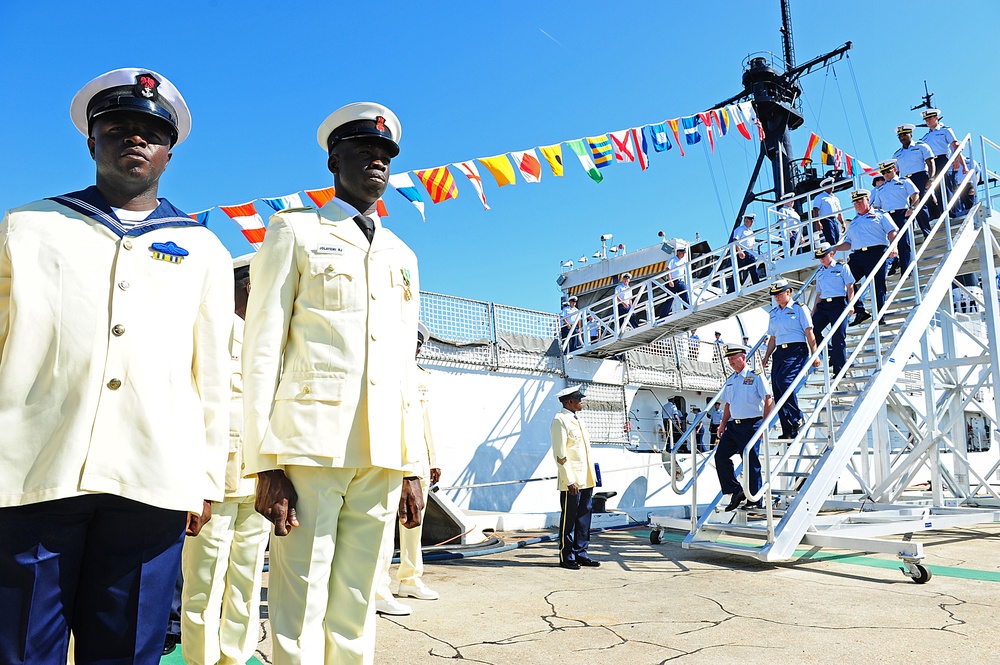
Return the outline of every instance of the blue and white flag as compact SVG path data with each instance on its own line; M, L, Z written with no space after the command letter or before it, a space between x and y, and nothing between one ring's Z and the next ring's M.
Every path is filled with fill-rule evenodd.
M401 195L413 204L417 209L421 215L422 219L426 222L425 213L425 204L421 194L412 180L408 171L403 173L390 175L388 183Z
M291 208L301 208L306 207L298 193L294 193L289 195L273 198L261 198L260 200L276 211L279 211Z
M649 136L650 142L656 152L662 152L670 150L673 147L669 137L669 130L666 123L649 125L645 128Z
M698 128L698 120L697 116L690 116L681 118L685 140L688 145L693 145L701 141L701 137Z

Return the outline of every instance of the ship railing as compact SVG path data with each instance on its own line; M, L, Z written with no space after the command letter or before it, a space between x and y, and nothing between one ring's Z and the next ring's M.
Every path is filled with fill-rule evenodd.
M667 270L630 287L632 306L628 312L620 315L617 305L617 296L613 293L581 309L581 320L588 323L592 316L595 335L589 332L585 323L583 337L571 345L568 338L562 342L563 351L571 355L599 349L614 341L625 338L633 331L648 330L667 321L674 321L725 297L737 296L768 277L760 278L760 267L769 276L773 271L773 261L757 250L758 245L765 245L774 231L766 227L756 230L752 241L757 261L739 266L739 246L732 242L714 251L685 262L672 271ZM676 270L686 286L682 291L677 283L677 276Z
M875 309L874 278L877 271L885 269L886 262L906 236L911 243L917 214L911 215L900 229L870 273L856 289L855 294L831 328L835 329L846 321L849 311L867 295L871 298L873 315L872 324L865 328L841 371L832 377L828 363L821 363L824 379L824 390L817 398L814 409L806 417L796 439L789 443L777 461L772 461L770 431L778 419L779 410L789 401L792 391L776 397L772 408L743 450L743 469L749 469L750 455L761 449L768 451L762 458L762 484L758 492L751 492L749 486L749 474L744 474L740 481L748 502L763 501L766 513L767 539L770 544L774 538L774 522L773 477L798 459L793 453L800 447L809 430L816 425L821 414L826 410L829 439L825 449L832 449L836 444L836 424L833 419L833 399L840 382L874 335L875 361L874 374L882 368L883 354L880 318L888 312L896 297L912 278L916 302L914 307L919 307L922 295L919 261L926 251L930 240L943 230L949 250L955 230L950 214L959 199L959 191L972 180L973 172L969 171L940 215L934 222L920 247L913 252L910 264L902 273L895 287L887 293L882 309ZM968 134L957 151L951 156L942 172L938 173L915 207L918 212L926 205L933 191L937 190L960 152L972 139ZM825 355L831 336L826 336L807 359L800 371L791 382L792 386L802 386L813 369L812 364ZM873 493L875 489L868 486L861 475L853 472L865 493ZM974 224L973 214L962 220L964 224Z
M1000 182L1000 174L990 168L990 163L989 156L995 152L1000 153L1000 145L982 136L980 146L982 159L981 166L982 171L980 180L975 183L977 187L981 187L981 193L979 198L987 209L991 211L995 210L994 199L1000 197L1000 192L990 193L990 184ZM999 154L994 157L1000 158Z
M797 219L782 212L785 201L780 201L767 207L767 216L768 240L765 253L767 260L771 265L780 260L802 254L812 257L818 244L823 238L820 222L826 217L813 217L812 212L815 208L814 199L827 188L821 187L792 197L793 207L801 207L803 211ZM852 178L845 178L832 184L835 189L845 184L853 184ZM834 214L834 223L839 224Z

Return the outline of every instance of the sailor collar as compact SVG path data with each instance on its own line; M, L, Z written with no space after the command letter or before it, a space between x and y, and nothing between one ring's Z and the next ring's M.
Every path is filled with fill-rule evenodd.
M100 223L120 237L129 236L137 236L163 227L202 226L203 224L193 219L175 207L165 199L159 199L159 205L145 220L137 225L129 227L123 225L108 203L94 185L83 190L54 197L49 199L67 207Z

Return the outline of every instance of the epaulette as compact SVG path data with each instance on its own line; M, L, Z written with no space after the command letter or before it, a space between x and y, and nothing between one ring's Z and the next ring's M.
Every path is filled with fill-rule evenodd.
M287 208L283 209L277 212L283 213L290 212L301 212L316 211L317 209L312 206L303 206L305 207Z
M753 373L757 375L762 375L763 371L762 369L758 368L759 369L755 369Z

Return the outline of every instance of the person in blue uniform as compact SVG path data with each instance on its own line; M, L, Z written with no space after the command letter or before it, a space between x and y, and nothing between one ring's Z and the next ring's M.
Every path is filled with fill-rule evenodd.
M768 290L777 305L770 311L767 333L769 337L762 363L765 368L773 354L775 363L772 373L772 385L779 400L787 392L789 396L779 412L783 439L795 439L803 422L803 415L797 403L797 393L802 384L794 385L795 378L804 366L808 358L817 348L810 312L794 300L791 285L784 279L777 279ZM813 367L819 367L819 358L813 361Z
M558 469L558 486L562 511L560 523L560 567L575 570L585 567L599 567L600 563L590 558L587 552L589 545L592 514L592 499L593 489L596 484L596 470L591 454L589 435L585 424L577 415L582 409L582 401L585 396L579 384L560 391L557 396L563 407L555 416L550 427L552 450Z
M853 314L853 308L848 308L848 303L854 296L854 278L846 266L836 261L834 252L829 244L823 243L815 250L814 256L821 261L821 268L817 271L815 279L817 298L812 311L813 329L818 345L822 342L824 329L835 322L847 308L848 315ZM846 345L845 341L848 317L841 324L831 329L828 351L828 356L834 375L839 373L846 363Z
M899 175L910 180L917 189L921 197L929 188L931 182L936 174L933 152L928 145L920 141L914 142L912 136L915 126L911 124L903 124L896 128L897 137L900 142L901 146L893 155ZM937 219L942 211L933 192L927 202L926 209L928 218ZM926 220L921 228L927 233Z
M563 306L560 313L560 335L566 352L573 352L580 348L582 344L582 320L581 315L577 307L578 298L575 296L570 296Z
M687 249L685 245L678 244L675 250L675 256L669 259L667 267L666 280L667 288L672 295L665 300L662 313L657 313L660 318L669 316L673 308L675 299L679 298L686 304L690 304L687 284L685 280L685 267L687 263Z
M634 328L638 326L638 322L635 314L633 310L633 292L630 284L631 274L627 272L620 275L619 282L614 291L614 297L619 323L619 333L625 330L626 325L630 326Z
M942 115L940 111L932 108L923 111L922 116L929 130L920 140L928 145L934 154L934 161L936 169L936 173L940 173L945 166L952 152L958 149L960 145L953 130L940 122ZM964 157L960 153L955 162L959 170L966 168ZM946 174L946 182L950 188L954 183L953 174Z
M901 229L915 212L920 195L915 185L909 180L898 175L895 159L879 163L879 169L886 181L876 189L871 199L871 206L881 210L889 215L897 229ZM909 265L912 251L911 236L908 230L900 240L897 249L899 258L897 266L890 270L890 275L897 268L904 272ZM926 215L918 215L918 223L923 227L926 235Z
M747 347L743 345L727 345L724 355L734 371L725 382L720 398L725 404L718 430L719 442L716 454L716 467L722 493L732 496L725 511L735 510L747 496L736 476L732 457L738 455L742 457L745 448L765 417L769 414L773 406L773 398L762 375L752 371L746 361ZM750 457L750 468L746 470L750 492L756 494L761 486L761 470L758 441ZM748 502L747 507L760 507L760 500L752 504Z
M822 194L816 196L813 201L812 216L815 221L816 227L822 234L827 243L835 244L839 241L844 221L840 200L834 193L834 180L831 176L821 181L820 186L824 188Z
M871 207L869 198L871 193L863 188L851 192L851 198L857 214L851 222L845 234L843 242L831 248L835 251L851 251L849 258L849 267L856 283L860 284L870 275L874 274L875 301L874 306L876 312L880 311L884 303L886 288L885 276L886 272L884 263L876 272L875 267L896 235L896 229L891 219L884 213ZM859 325L872 317L867 313L863 300L859 300L855 307L855 318L850 325ZM893 257L897 254L893 250L888 256Z
M754 251L755 247L755 233L752 228L755 220L755 213L747 213L743 219L744 225L736 229L731 236L731 242L735 244L740 283L744 283L749 275L753 284L760 283L760 278L756 264L757 257ZM727 290L731 292L735 290L734 280L731 276L727 281Z

